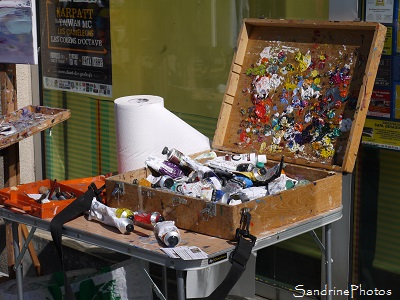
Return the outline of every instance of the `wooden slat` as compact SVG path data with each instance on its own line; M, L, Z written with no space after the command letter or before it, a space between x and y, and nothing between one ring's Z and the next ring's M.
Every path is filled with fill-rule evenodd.
M16 84L16 66L12 64L0 64L1 104L1 113L6 114L17 109ZM19 182L19 148L18 143L4 150L4 186L10 186L17 185ZM8 270L9 278L13 279L16 275L13 269L15 262L12 229L12 225L7 223L6 228L7 258L8 262Z
M15 65L5 64L0 64L0 76L1 94L1 98L2 114L8 113L13 111L17 109L17 97L15 85L16 83L15 77L16 71Z
M371 45L365 70L366 69L363 80L363 84L359 96L357 106L357 111L355 112L354 119L350 134L350 139L347 145L343 164L342 168L343 172L351 173L353 171L356 159L368 109L375 81L376 76L380 61L387 29L382 25L378 24L376 27L376 31Z
M369 22L339 21L327 21L311 20L307 20L275 19L245 19L244 22L249 25L253 26L266 27L272 27L295 28L306 28L327 29L335 27L340 28L347 30L374 30L379 23Z
M12 228L12 224L7 222L6 227L6 247L7 253L8 273L8 278L10 279L14 279L17 277L13 268L15 264L14 250L13 239Z

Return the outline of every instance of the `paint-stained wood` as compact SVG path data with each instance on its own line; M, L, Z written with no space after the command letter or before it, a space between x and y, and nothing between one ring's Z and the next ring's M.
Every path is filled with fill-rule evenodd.
M250 209L251 216L250 233L259 237L266 236L275 230L280 230L342 207L342 172L352 172L376 74L385 39L386 27L377 23L355 22L337 22L246 19L238 38L238 43L233 60L213 142L214 150L232 153L250 153L267 154L268 166L272 166L284 156L285 165L284 171L291 179L304 180L304 184L282 192L232 206L219 203L211 203L201 199L179 195L175 193L138 185L148 174L144 168L106 178L107 204L113 207L127 207L133 210L158 211L168 220L174 220L179 228L230 240L234 238L236 230L240 225L241 213L245 208ZM274 118L282 118L287 112L288 104L294 107L294 112L287 115L289 123L319 128L305 117L306 113L313 114L313 121L321 122L320 130L326 124L325 130L339 129L342 119L350 122L348 128L331 137L334 155L325 156L304 136L304 149L296 151L285 145L276 151L270 151L268 147L274 143L278 146L286 144L289 138L283 135L280 143L275 142L271 127L279 125L275 131L292 129L282 123L271 124L268 130L262 123L267 123ZM307 84L324 96L311 96L303 108L294 105L295 96L285 103L283 94L294 90L304 80L308 80ZM254 87L259 79L270 80L274 74L280 74L281 85L270 91L271 97L251 98L257 96ZM268 67L279 67L257 77L252 70L263 63ZM265 115L251 115L257 104L261 110L267 106ZM326 114L329 110L318 110L322 104L334 111L334 116L330 117ZM311 58L303 70L300 63L309 53ZM111 194L119 186L123 186L123 192L116 196ZM315 141L319 142L318 135L312 132ZM284 73L283 66L293 73ZM333 73L341 84L334 82ZM282 65L275 62L282 57ZM276 56L268 56L273 50ZM241 134L249 139L242 140ZM329 89L337 86L337 91Z
M240 216L243 208L249 208L253 219L250 230L253 235L262 236L265 232L319 215L333 209L341 207L342 174L319 170L314 168L300 167L293 165L286 165L285 172L288 176L301 180L307 179L311 183L284 191L276 195L267 196L259 199L232 206L224 204L215 204L215 216L210 212L209 203L201 199L179 195L175 193L134 184L150 174L143 169L116 175L106 179L107 204L112 207L126 207L136 211L142 210L146 212L160 211L167 220L174 220L176 225L180 228L226 239L234 239L236 228L240 227ZM122 183L123 193L111 194Z
M31 105L8 113L2 116L2 122L0 128L7 127L7 131L0 135L0 149L8 147L26 138L66 120L70 118L70 111L67 109L54 108L42 106L31 106Z
M278 161L283 154L286 161L295 164L329 169L348 173L353 171L356 156L384 43L386 28L379 23L357 22L337 22L290 20L270 20L246 19L239 35L237 50L234 56L226 91L226 95L233 96L227 105L223 102L213 141L213 148L233 152L246 153L250 152L263 153L270 159ZM329 156L316 156L315 138L296 140L303 148L298 152L287 146L291 139L282 139L271 149L265 149L274 144L275 134L281 132L283 127L273 130L267 128L276 126L273 119L279 122L288 105L294 107L294 113L287 113L287 117L305 128L311 128L312 132L319 128L314 125L317 108L328 107L332 109L319 110L319 121L341 129L340 136L330 135L334 153ZM268 69L266 75L270 76L275 73L282 83L268 93L272 103L269 107L263 121L255 112L254 76L249 76L248 72L260 62L263 53L266 66L278 69ZM320 83L315 83L314 91L318 91L321 96L308 99L297 105L294 101L293 89L302 82L308 80L310 84L317 77ZM267 57L274 51L282 53L282 63L269 63ZM308 53L312 62L309 67L299 72L299 63ZM341 120L347 122L351 121L350 130L342 130ZM332 74L340 76L343 83L333 83ZM342 68L349 72L348 79L344 84ZM284 75L282 69L289 65L295 68ZM333 97L335 102L340 101L341 105L337 108L329 103ZM339 90L348 96L334 96L328 99L327 95L339 94ZM264 106L267 99L260 99L259 104ZM307 114L313 115L314 121L310 118L306 119ZM290 89L286 83L295 84ZM286 133L290 132L291 126L286 128ZM239 134L244 131L248 133L244 136ZM320 55L326 57L321 60ZM328 113L334 114L332 118Z

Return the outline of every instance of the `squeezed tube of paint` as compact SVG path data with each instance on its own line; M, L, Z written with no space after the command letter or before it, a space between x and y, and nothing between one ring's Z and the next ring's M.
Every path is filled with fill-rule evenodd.
M157 172L162 175L167 175L171 177L172 178L178 178L184 176L183 172L178 166L171 162L163 160L153 156L149 156L145 162L146 165L150 168L151 168Z
M151 184L151 187L156 188L170 189L174 186L175 182L170 176L166 175L159 177L158 180Z
M119 218L127 218L132 220L133 222L134 218L134 212L131 210L127 208L117 208L115 212L116 217Z
M134 213L134 218L135 224L139 224L137 225L144 224L154 226L158 223L164 221L164 217L159 212L155 212L147 213L143 211L137 211L135 212Z
M154 232L157 238L161 241L168 247L174 247L180 243L181 239L180 234L178 229L175 225L174 221L164 221L157 223L154 228Z
M94 198L93 198L91 206L88 213L88 220L95 220L108 225L116 227L122 234L126 234L134 230L134 225L132 220L128 218L118 218L116 215L116 208L112 208L105 205Z
M194 170L198 170L201 165L201 164L192 159L188 156L187 156L178 150L174 148L170 149L167 148L169 147L164 147L164 148L161 153L167 156L167 160L174 164L183 168Z

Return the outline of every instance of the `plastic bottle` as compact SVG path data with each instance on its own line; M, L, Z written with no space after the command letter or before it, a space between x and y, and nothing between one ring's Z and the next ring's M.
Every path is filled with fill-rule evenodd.
M180 243L181 239L179 231L177 227L175 226L174 221L164 221L156 224L154 228L154 232L156 236L159 239L168 247L174 247Z

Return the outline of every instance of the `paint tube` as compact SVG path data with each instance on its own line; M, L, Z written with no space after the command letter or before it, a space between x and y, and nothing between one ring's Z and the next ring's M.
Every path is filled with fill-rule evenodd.
M158 177L154 183L152 183L151 187L155 188L170 189L173 187L175 182L174 181L170 176L166 175L160 177Z
M115 214L117 218L127 218L133 220L134 218L134 212L131 210L127 208L118 208L115 210Z
M184 175L183 171L176 165L172 163L158 158L153 156L149 156L145 162L146 166L154 170L160 174L163 175L167 175L171 177L172 178L176 178L183 177Z
M170 247L174 247L180 243L181 239L180 234L178 229L175 225L174 221L164 221L156 224L154 228L154 233L159 240L163 242L166 246Z
M238 200L242 200L240 201L245 202L264 197L268 195L268 191L265 186L261 186L259 187L251 187L244 189L243 189L234 195L231 195L231 199ZM229 204L231 204L230 201Z
M254 153L248 153L246 154L227 154L224 156L219 156L214 159L206 161L205 165L210 167L214 169L219 169L225 171L231 172L238 171L238 167L242 167L241 171L251 171L255 166L258 160L258 156ZM266 160L263 157L262 160ZM261 155L260 158L261 160Z
M243 189L248 188L252 186L253 186L253 181L249 178L245 176L235 176L229 181L239 184L239 186Z
M164 147L164 148L161 153L167 156L167 160L172 163L183 168L192 170L197 171L200 169L202 169L203 165L202 164L198 162L174 148L170 149L167 148L169 147ZM203 172L206 170L202 170Z
M119 229L122 234L126 234L133 231L134 229L133 221L128 218L117 218L116 213L117 208L112 208L105 205L94 198L93 197L92 203L90 209L88 213L88 220L94 220L98 221L107 225L113 226Z
M179 192L184 195L202 199L210 201L216 201L221 197L221 193L216 191L220 191L223 187L220 181L217 177L208 177L198 181L189 183L183 182L179 188Z
M163 221L165 220L163 216L159 212L155 212L147 213L143 211L138 211L134 212L134 219L135 225L137 225L143 227L148 227L149 224L153 227L158 223Z

